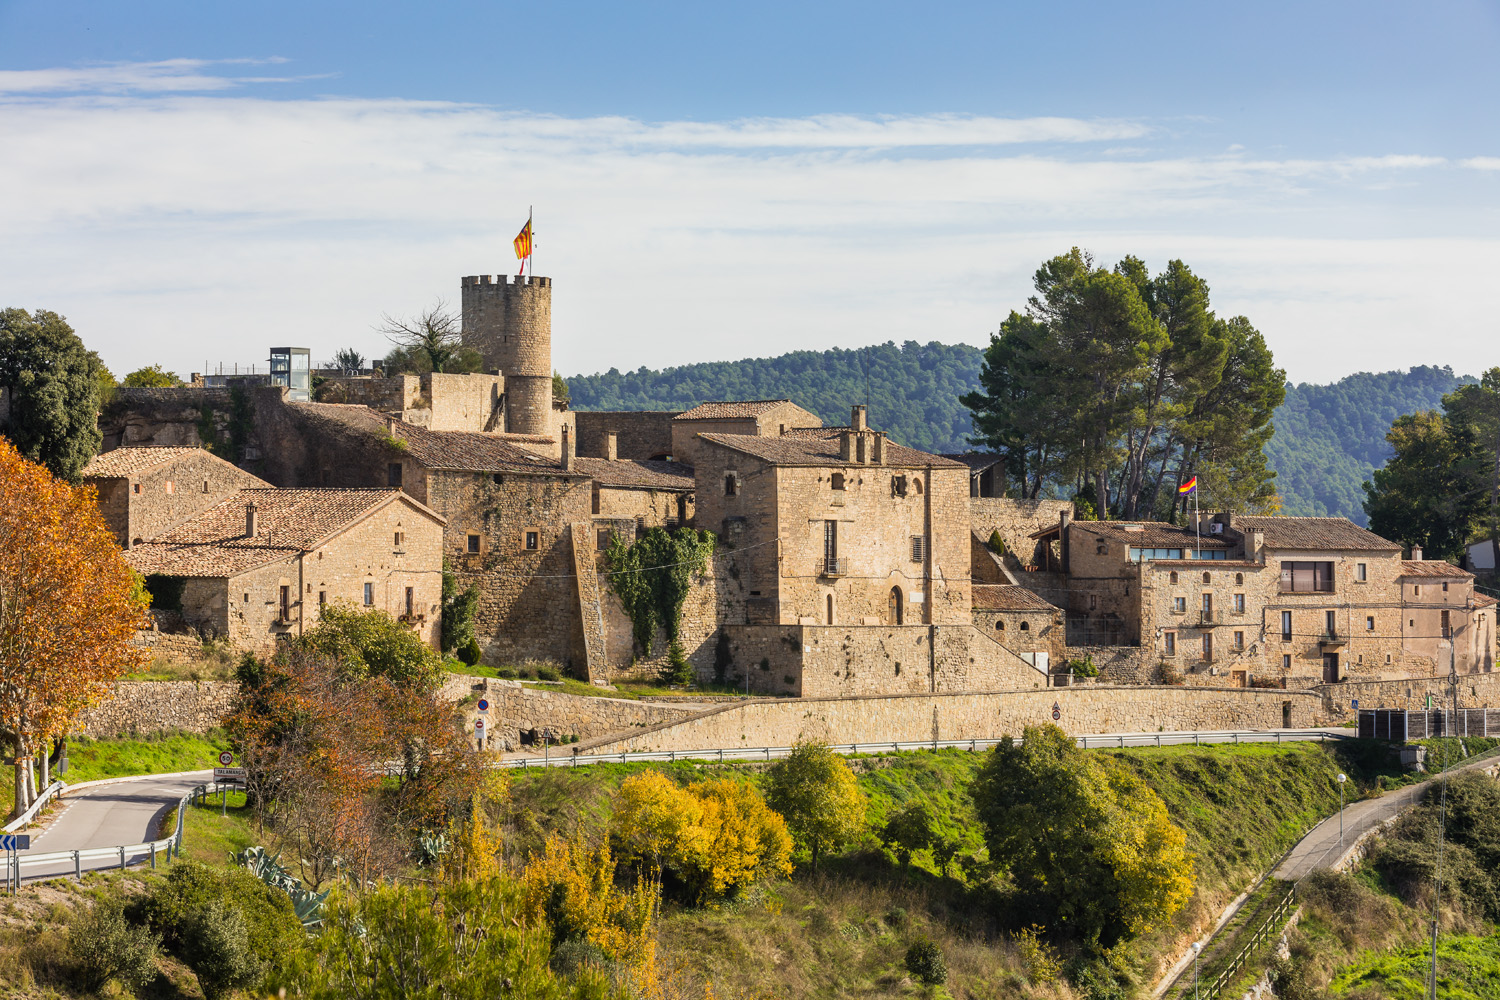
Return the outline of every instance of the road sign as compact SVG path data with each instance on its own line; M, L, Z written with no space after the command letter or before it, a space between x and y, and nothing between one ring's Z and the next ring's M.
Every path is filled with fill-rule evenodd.
M1359 702L1358 699L1352 699L1351 703L1352 709L1357 710L1359 706Z
M1056 721L1060 720L1061 712L1060 703L1054 702L1051 713L1052 719Z
M17 834L0 835L0 850L9 851L30 850L30 835Z
M214 768L214 781L224 783L245 783L247 773L245 768L226 767Z
M485 699L480 699L477 706L479 713L487 713L489 706L489 702Z
M485 722L483 718L476 718L475 722L475 726L476 730L481 731L485 728Z
M225 767L229 767L233 765L233 756L232 752L226 750L221 752L218 756L218 761L221 766Z

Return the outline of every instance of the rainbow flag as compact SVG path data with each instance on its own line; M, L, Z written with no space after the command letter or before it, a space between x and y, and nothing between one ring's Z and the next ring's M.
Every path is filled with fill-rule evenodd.
M1187 482L1178 487L1178 494L1188 494L1195 491L1197 484L1197 479L1195 475Z

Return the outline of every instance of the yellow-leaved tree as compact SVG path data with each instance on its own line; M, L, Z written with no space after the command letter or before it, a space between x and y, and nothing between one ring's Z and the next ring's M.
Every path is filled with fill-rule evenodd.
M791 873L792 840L783 817L769 808L755 787L728 779L709 780L681 787L656 770L627 777L621 786L610 830L623 859L659 869L668 883L680 889L689 902L700 903L730 895L760 879Z
M66 735L79 714L106 694L110 682L144 662L143 653L131 644L135 631L147 625L147 599L104 521L92 485L73 486L21 456L8 440L0 437L0 728L15 748L15 816L26 810L37 794L32 757L49 741Z

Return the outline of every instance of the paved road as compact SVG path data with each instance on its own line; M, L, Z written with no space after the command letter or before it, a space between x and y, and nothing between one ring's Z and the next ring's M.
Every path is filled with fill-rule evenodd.
M1314 870L1333 866L1361 835L1387 822L1403 810L1417 804L1431 786L1436 776L1421 783L1396 790L1375 799L1361 801L1348 805L1341 813L1324 820L1304 837L1291 851L1274 873L1275 878L1287 881L1298 881ZM1450 775L1462 770L1496 765L1496 757L1486 757L1468 761L1449 771Z
M212 770L181 776L134 780L90 787L62 797L57 814L41 834L32 834L31 850L21 854L44 854L141 843L155 839L160 819L183 795L212 778ZM73 873L72 862L57 865L23 866L23 879L30 880ZM118 867L118 858L113 861L83 862L82 869ZM150 855L126 855L127 864Z

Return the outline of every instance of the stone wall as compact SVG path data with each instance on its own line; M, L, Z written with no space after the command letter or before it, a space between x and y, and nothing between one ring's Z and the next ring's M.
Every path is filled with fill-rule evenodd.
M153 629L137 631L131 643L151 656L178 662L200 658L203 650L203 640L197 635L169 633Z
M613 431L617 436L617 458L645 460L672 454L672 419L682 411L651 411L629 412L601 411L579 411L574 414L576 429L576 455L583 457L606 457L606 436Z
M73 732L95 738L107 738L159 732L182 731L203 733L218 726L230 709L238 689L234 682L146 681L124 681L114 684L111 696L80 716Z
M662 724L639 733L584 742L578 752L662 751L730 747L788 746L800 739L816 739L837 744L932 740L992 739L1008 734L1019 735L1026 725L1050 723L1054 704L1060 711L1059 725L1071 734L1306 727L1322 722L1322 700L1313 693L1230 689L1087 687L994 693L888 695L846 699L767 700L714 708L680 722Z
M1432 696L1434 708L1450 709L1452 696L1445 672L1441 675L1378 681L1348 681L1317 686L1313 690L1324 698L1325 711L1335 718L1350 718L1356 713L1352 702L1357 701L1359 710L1382 709L1420 710L1427 707L1426 697ZM1473 673L1458 675L1458 696L1460 709L1500 707L1500 673Z
M1099 670L1098 682L1108 684L1151 684L1156 680L1157 666L1160 659L1153 650L1132 646L1065 646L1060 663L1055 664L1055 670L1064 671L1068 661L1090 658Z
M440 693L443 698L457 702L473 697L462 709L468 731L474 733L474 722L480 716L476 704L481 697L491 705L485 716L488 737L508 740L512 747L519 746L519 734L530 729L549 729L558 736L575 735L586 740L688 718L699 712L700 708L611 698L574 695L513 681L450 674ZM491 749L503 749L499 744L491 743Z
M1033 532L1058 524L1061 512L1073 513L1072 501L970 497L968 501L972 530L987 542L993 531L998 531L1005 542L1007 552L1012 554L1022 563L1031 563L1038 543L1029 537Z

